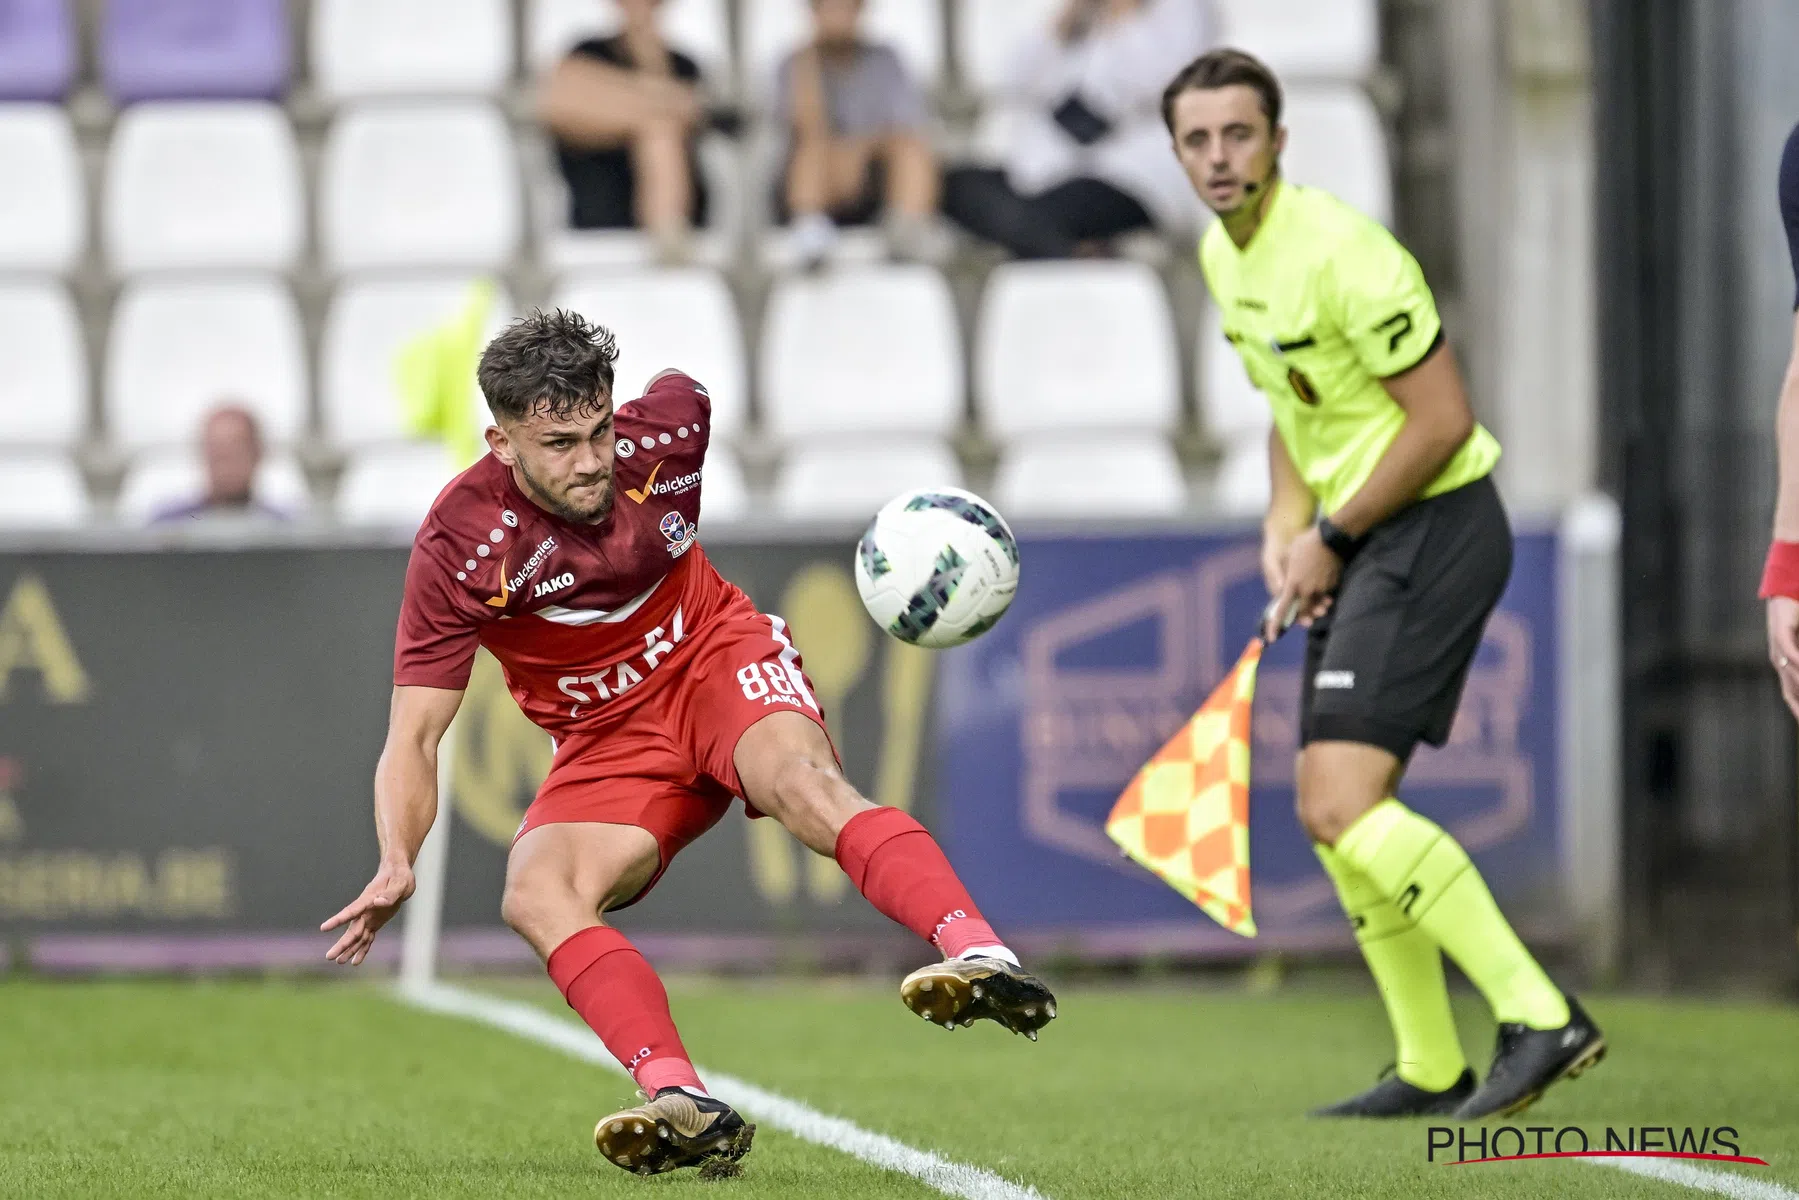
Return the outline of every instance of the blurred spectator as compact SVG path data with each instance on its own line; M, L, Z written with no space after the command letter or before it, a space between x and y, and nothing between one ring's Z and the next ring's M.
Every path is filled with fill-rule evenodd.
M691 227L707 223L707 194L693 148L704 117L699 67L693 59L665 45L656 20L661 0L617 0L624 19L624 29L614 37L582 41L552 70L540 96L539 115L557 141L559 164L570 190L572 227L579 229L642 228L654 239L663 261L685 260Z
M213 409L203 421L200 446L206 483L204 496L157 512L151 522L158 524L215 517L242 517L285 520L286 514L258 502L253 495L255 478L264 454L259 426L254 415L244 407L229 404Z
M866 225L886 211L894 253L905 258L929 257L932 218L938 202L938 168L926 134L928 115L924 96L892 47L863 40L858 29L864 0L812 0L814 40L790 54L779 68L775 89L776 117L788 134L787 164L777 209L790 224L793 249L801 262L815 266L831 250L838 225Z
M1003 168L968 166L950 171L945 180L944 211L964 228L1025 258L1060 258L1106 252L1111 238L1151 227L1170 234L1190 229L1196 217L1192 194L1170 150L1159 109L1161 90L1178 69L1206 48L1204 0L1068 0L1054 26L1031 35L1017 50L1007 94L1017 109Z

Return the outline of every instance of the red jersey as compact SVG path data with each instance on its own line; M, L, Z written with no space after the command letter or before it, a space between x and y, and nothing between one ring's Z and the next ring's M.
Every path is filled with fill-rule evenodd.
M643 397L617 410L613 512L598 525L571 524L539 508L520 491L509 469L489 454L455 479L438 497L414 540L396 636L395 684L465 689L477 645L485 646L501 664L512 695L530 720L560 738L614 719L676 673L696 632L726 616L756 612L746 596L718 574L696 542L703 468L710 432L710 398L696 381L677 372L656 380Z

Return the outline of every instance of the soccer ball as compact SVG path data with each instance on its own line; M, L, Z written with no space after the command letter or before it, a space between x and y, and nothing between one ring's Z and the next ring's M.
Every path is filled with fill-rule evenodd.
M939 650L969 642L996 624L1010 606L1017 589L1020 559L1016 540L1005 520L986 502L972 494L952 487L907 491L880 509L859 542L854 569L860 597L874 621L903 642Z

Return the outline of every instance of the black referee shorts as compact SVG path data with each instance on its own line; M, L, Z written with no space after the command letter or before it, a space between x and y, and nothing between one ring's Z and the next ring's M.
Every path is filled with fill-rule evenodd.
M1378 746L1407 761L1419 741L1440 747L1448 738L1467 676L1490 615L1503 593L1511 571L1513 548L1509 522L1493 481L1486 478L1415 504L1375 528L1344 572L1330 612L1309 630L1301 705L1301 742L1346 741Z

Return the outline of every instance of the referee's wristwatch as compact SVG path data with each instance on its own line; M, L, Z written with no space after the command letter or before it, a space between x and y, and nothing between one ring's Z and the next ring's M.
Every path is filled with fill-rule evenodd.
M1321 517L1316 525L1323 544L1334 553L1343 564L1347 565L1366 543L1366 537L1355 537L1333 523L1329 517Z

